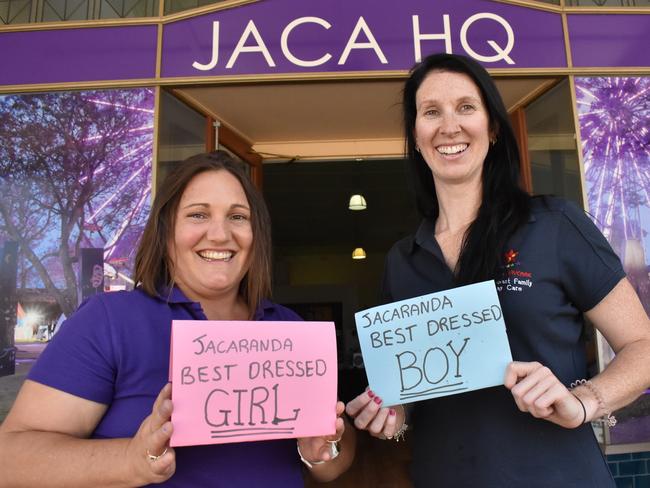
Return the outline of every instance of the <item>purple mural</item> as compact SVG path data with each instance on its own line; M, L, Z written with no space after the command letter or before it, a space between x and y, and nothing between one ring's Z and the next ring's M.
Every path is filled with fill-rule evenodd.
M87 91L0 96L0 247L7 241L18 242L18 282L19 320L31 314L43 323L55 320L62 313L67 316L75 310L82 295L79 276L83 249L101 249L103 254L104 289L132 287L131 276L136 245L150 209L154 106L153 89ZM99 275L91 278L101 286L101 265Z
M576 79L576 91L589 210L598 226L622 260L628 278L636 290L647 312L650 311L650 77L586 77ZM619 424L610 431L613 443L650 441L650 395L646 395L619 414ZM608 361L614 356L608 345L600 354Z

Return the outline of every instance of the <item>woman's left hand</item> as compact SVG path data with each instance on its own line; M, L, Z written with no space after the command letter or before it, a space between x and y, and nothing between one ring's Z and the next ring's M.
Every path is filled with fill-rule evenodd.
M510 390L520 411L529 413L535 417L549 421L566 428L578 428L585 420L586 414L580 402L560 381L548 368L537 362L511 362L507 367L504 382L504 386Z
M345 429L345 425L344 421L341 417L345 409L344 403L339 401L336 405L336 431L334 435L330 436L326 436L299 438L297 441L303 458L309 462L331 461L332 457L332 451L331 444L342 439Z

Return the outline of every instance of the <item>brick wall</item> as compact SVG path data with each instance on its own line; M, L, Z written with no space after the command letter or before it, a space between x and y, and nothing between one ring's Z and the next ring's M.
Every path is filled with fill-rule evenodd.
M607 462L616 482L618 488L650 488L650 451L636 453L608 455Z

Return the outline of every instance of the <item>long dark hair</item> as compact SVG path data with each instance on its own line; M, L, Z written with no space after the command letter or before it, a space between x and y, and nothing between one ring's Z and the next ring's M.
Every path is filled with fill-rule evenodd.
M173 285L174 270L169 254L168 243L174 233L176 212L182 196L188 184L196 176L207 171L226 171L234 176L242 186L250 207L253 238L249 269L240 285L240 294L246 301L252 318L261 300L269 296L271 287L271 227L269 213L263 198L247 176L241 164L236 162L224 150L193 156L180 163L164 180L156 196L138 248L135 263L135 280L138 286L152 296Z
M455 271L457 285L468 284L495 278L505 246L516 230L527 221L530 211L530 196L519 187L520 163L518 148L505 106L491 77L479 63L465 56L442 53L430 55L413 67L403 89L403 116L408 164L418 210L422 216L435 222L440 212L432 172L416 148L415 134L416 108L416 92L427 75L433 71L444 71L466 74L472 79L479 89L488 110L491 133L496 136L496 142L491 143L483 165L482 178L482 201L476 218L466 231Z

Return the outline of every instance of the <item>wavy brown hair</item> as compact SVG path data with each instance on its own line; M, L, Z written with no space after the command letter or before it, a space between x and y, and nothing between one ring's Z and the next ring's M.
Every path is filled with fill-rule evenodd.
M157 193L139 245L135 261L135 281L138 287L150 295L155 296L174 286L174 269L169 254L168 244L174 233L176 213L182 196L188 184L196 176L207 171L226 171L233 175L241 184L250 206L253 237L249 268L240 285L239 291L249 307L250 318L252 318L262 299L266 298L270 295L271 285L271 227L269 213L263 197L250 180L241 164L233 160L229 154L221 150L190 157L178 165L165 179Z

